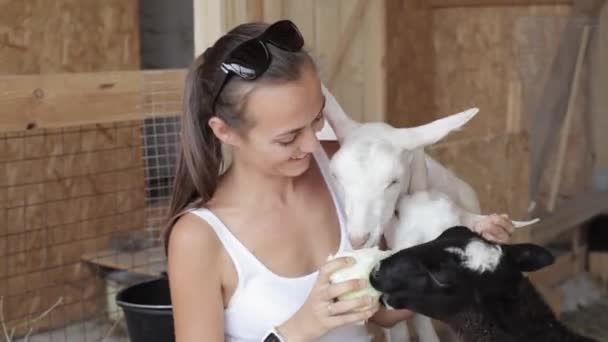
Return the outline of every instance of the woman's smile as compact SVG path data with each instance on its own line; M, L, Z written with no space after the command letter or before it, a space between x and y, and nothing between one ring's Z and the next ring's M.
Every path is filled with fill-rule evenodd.
M298 161L306 159L312 155L309 153L306 153L296 156L290 158L290 160L294 161Z

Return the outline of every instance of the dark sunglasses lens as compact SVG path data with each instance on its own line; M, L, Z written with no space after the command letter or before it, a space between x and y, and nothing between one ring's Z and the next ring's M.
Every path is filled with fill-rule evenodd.
M246 79L255 79L260 75L268 68L270 61L270 56L264 44L259 41L254 39L246 42L242 44L233 51L231 53L226 61L222 64L222 68L226 71L232 71L240 77Z
M270 26L265 33L263 39L284 50L295 52L300 51L304 44L304 40L301 34L295 25L290 20L283 20L275 23Z

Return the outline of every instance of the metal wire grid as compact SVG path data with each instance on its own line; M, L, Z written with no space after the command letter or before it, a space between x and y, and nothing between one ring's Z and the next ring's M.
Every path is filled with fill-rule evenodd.
M158 116L158 112L170 107L175 108L181 89L171 88L160 73L144 78L142 85L142 107L147 117L142 121L87 126L31 132L15 132L0 137L0 147L6 148L7 144L23 152L14 159L0 161L0 167L16 163L30 163L36 160L47 169L55 167L61 169L52 181L44 177L18 186L28 190L14 196L15 202L3 201L0 211L11 228L0 229L0 266L0 291L3 307L1 340L18 341L128 341L122 310L113 302L117 292L129 285L157 276L166 269L166 263L160 242L160 230L165 221L172 184L177 149L179 122L177 113L173 116ZM28 142L39 135L44 143L58 141L61 151L33 158L25 157ZM98 166L107 163L116 166L105 171L98 171L86 163L96 158L92 154L107 154L107 160L97 161ZM114 147L116 140L130 140L130 148L140 152L131 155L117 152L123 147ZM64 198L54 198L54 188L63 185L71 189ZM82 167L81 175L65 175L68 163ZM95 139L108 143L89 152L84 145ZM123 169L121 160L138 154L140 160ZM69 221L55 224L57 220L55 210L63 211ZM93 220L81 214L84 209L98 211ZM88 192L83 189L88 181L97 187ZM2 193L15 192L11 187L0 185ZM130 173L131 178L127 180L120 178L121 172ZM87 207L92 199L101 202ZM83 137L91 135L96 137L85 141ZM38 223L34 229L30 226L34 221ZM31 194L39 188L37 197ZM35 216L39 206L42 212ZM110 207L110 213L103 213ZM137 195L125 195L131 192Z

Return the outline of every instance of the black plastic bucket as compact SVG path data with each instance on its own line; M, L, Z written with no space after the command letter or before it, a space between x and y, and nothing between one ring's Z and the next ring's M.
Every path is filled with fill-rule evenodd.
M133 285L122 290L116 295L116 302L123 310L126 321L129 337L131 342L170 342L175 341L174 332L174 327L168 278L162 278Z

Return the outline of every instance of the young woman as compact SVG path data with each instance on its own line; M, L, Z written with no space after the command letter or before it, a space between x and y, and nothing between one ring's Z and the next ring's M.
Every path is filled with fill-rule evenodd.
M302 341L370 341L366 326L358 323L369 319L383 326L390 326L410 316L407 310L383 310L366 298L338 302L334 299L342 294L368 286L364 282L352 281L330 285L329 275L353 261L346 257L326 262L329 255L352 247L346 237L342 214L336 204L333 190L326 181L326 165L314 157L321 147L316 134L324 125L324 99L318 74L312 59L303 48L304 40L295 25L289 21L280 21L271 25L254 23L240 25L223 36L194 62L187 78L179 158L170 212L171 219L165 234L176 335L177 341L256 341L271 340ZM222 144L231 148L232 162L223 173Z

